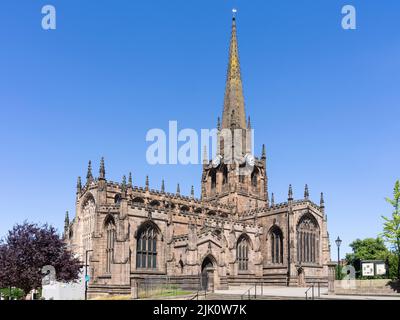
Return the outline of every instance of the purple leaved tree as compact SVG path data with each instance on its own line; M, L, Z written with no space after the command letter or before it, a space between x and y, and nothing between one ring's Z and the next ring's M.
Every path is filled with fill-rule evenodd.
M25 222L22 224L14 226L0 246L0 288L11 286L20 288L27 294L33 289L41 287L43 275L40 270L45 266L54 266L56 273L56 280L67 282L78 280L80 269L82 265L78 259L73 257L63 241L57 233L55 228L46 224L42 226L31 223Z

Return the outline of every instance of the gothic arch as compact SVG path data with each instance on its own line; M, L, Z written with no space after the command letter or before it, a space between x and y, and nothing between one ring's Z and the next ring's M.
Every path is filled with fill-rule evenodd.
M303 214L298 221L296 228L297 236L297 260L299 264L306 263L318 263L320 254L319 255L320 243L320 228L317 220L310 212L306 212L308 213Z
M104 220L103 225L104 229L105 228L110 224L116 225L115 224L115 220L112 214L108 213Z
M245 238L248 242L250 246L250 249L253 249L253 243L251 239L248 235L247 233L242 233L238 238L237 243L240 242L238 241L242 239L240 238Z
M149 269L153 270L157 269L159 262L158 260L159 252L158 252L160 248L158 244L159 239L160 231L159 227L151 220L147 220L139 226L135 235L136 241L136 269Z
M143 198L141 197L136 197L134 198L133 198L132 202L135 203L139 203L144 204L145 202Z
M258 188L258 178L260 175L260 170L255 166L251 174L251 183L252 187L256 188L257 186Z
M238 268L240 272L247 272L249 269L249 256L250 246L252 249L252 245L249 237L247 234L243 233L238 239L236 243L236 259L238 263Z
M106 261L105 270L107 274L111 274L111 266L114 260L113 261L114 251L114 246L116 238L116 232L115 221L112 215L108 214L104 220L104 227L106 235L105 238L106 246L105 244L106 250Z
M211 253L207 253L209 254L204 255L201 260L201 265L202 271L205 268L210 266L209 263L211 263L212 267L216 267L218 265L217 262L216 258Z
M157 200L152 200L149 204L150 206L155 207L159 207L161 205L159 201Z
M161 234L161 230L156 223L151 220L147 220L140 224L135 233L135 237L137 238L140 232L141 232L146 229L150 228L154 228L158 234Z
M180 211L183 213L189 212L190 210L190 209L187 205L183 205L180 207Z
M96 202L94 197L92 193L90 192L88 192L84 197L81 205L81 209L82 209L86 206L88 202L92 200L94 203L95 204Z
M115 195L114 198L114 203L118 205L119 203L120 205L121 199L121 193L120 195L119 193Z
M269 230L267 236L268 241L269 241L268 249L270 253L269 256L270 257L269 261L274 264L283 264L283 253L284 249L283 242L283 233L281 229L281 228L276 225L273 225Z

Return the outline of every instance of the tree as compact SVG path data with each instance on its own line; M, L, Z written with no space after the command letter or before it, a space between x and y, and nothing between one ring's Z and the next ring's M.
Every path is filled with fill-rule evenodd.
M71 252L67 250L66 245L57 233L55 228L46 224L42 226L35 224L24 222L23 224L14 226L5 239L5 243L1 245L0 250L1 257L0 270L0 287L10 286L22 289L26 295L33 289L40 288L43 276L41 272L42 267L50 265L54 267L56 271L56 280L68 282L77 280L82 266L78 259L74 258Z
M393 206L392 218L390 218L383 216L382 217L385 221L382 235L385 240L390 244L393 249L394 254L397 256L397 279L400 279L400 181L397 180L394 187L393 194L393 199L387 198L386 197L386 201Z
M385 245L383 239L378 237L379 238L367 238L362 240L358 238L349 245L352 249L353 253L346 255L346 259L347 263L351 265L355 268L358 275L360 275L360 268L361 270L360 261L363 260L386 260L391 254Z

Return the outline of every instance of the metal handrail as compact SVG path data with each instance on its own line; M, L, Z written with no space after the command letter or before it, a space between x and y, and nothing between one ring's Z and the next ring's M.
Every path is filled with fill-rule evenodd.
M314 282L305 292L306 300L308 300L308 293L311 289L312 291L312 295L311 300L314 300L315 299L314 290L315 284L319 285L318 286L318 299L320 296L320 282Z
M259 284L255 283L254 285L244 292L241 296L241 300L244 300L244 298L247 294L248 300L251 300L251 291L254 287L254 299L257 299L257 286L260 285L261 287L261 295L263 295L263 284L262 282Z

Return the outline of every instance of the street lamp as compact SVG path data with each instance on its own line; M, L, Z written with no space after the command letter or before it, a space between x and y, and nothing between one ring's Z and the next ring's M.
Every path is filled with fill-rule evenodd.
M87 274L88 258L88 253L94 251L92 250L86 250L85 255L85 300L87 300L87 282L88 284L87 278Z
M338 237L335 241L336 244L338 249L338 268L340 265L340 246L342 242L342 241L339 237L338 235Z

